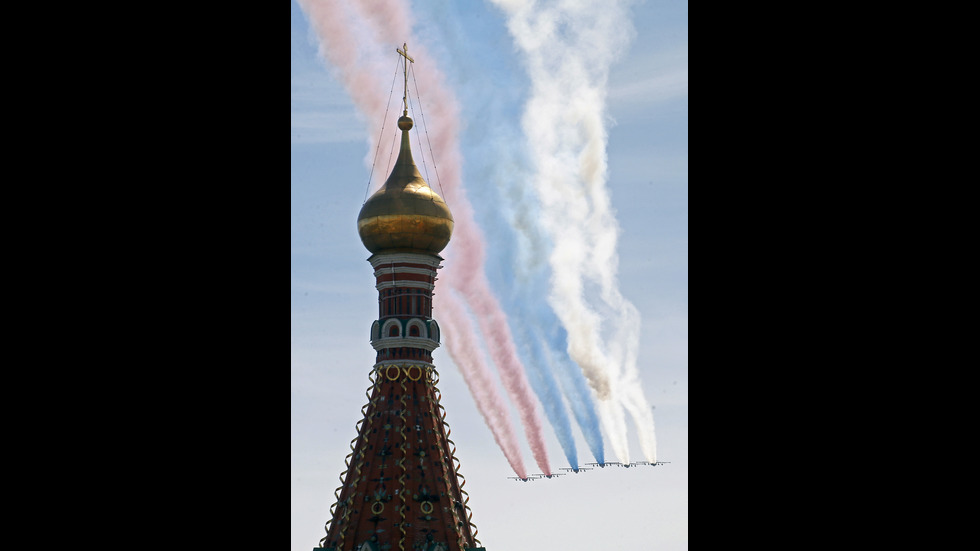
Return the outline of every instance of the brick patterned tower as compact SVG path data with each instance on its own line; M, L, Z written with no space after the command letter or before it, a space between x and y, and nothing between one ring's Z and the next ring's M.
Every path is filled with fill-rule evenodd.
M424 182L413 160L408 139L413 123L406 108L397 123L402 132L399 158L384 185L365 202L357 219L360 238L372 255L368 259L374 269L379 298L379 317L371 327L371 343L377 352L364 407L346 464L326 532L317 551L459 551L482 550L464 489L465 479L461 474L437 386L438 374L432 360L432 351L439 346L440 328L432 316L432 297L442 251L449 242L454 224L446 202Z

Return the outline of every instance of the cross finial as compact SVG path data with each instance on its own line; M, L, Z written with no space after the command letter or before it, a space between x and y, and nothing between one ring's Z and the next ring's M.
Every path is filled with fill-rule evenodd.
M404 114L406 117L408 113L407 104L407 66L408 68L407 61L404 67L404 93L403 97L404 109ZM396 48L397 53L403 56L408 61L414 63L414 59L407 54L407 43L403 43L403 48Z

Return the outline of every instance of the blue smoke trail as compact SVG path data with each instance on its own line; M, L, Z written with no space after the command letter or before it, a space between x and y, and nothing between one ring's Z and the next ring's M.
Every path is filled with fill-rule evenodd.
M569 465L573 468L578 468L577 452L572 434L571 425L563 403L558 384L552 371L548 369L547 350L540 345L541 341L536 335L529 332L523 321L528 313L511 309L516 305L512 303L506 305L506 310L511 312L510 321L519 351L524 359L524 364L527 369L528 380L542 405L546 416L555 432Z
M547 265L538 251L547 251L546 242L534 224L527 221L533 211L533 196L522 196L512 193L506 200L498 195L506 193L522 172L519 154L503 144L520 142L499 138L508 134L508 129L491 126L474 128L488 138L481 154L467 157L477 165L474 169L479 181L491 184L486 191L495 192L498 196L489 195L488 200L474 203L495 206L484 211L480 219L489 243L487 254L493 260L487 262L488 275L503 307L508 313L508 322L524 364L529 383L537 396L571 467L578 468L577 453L569 419L558 381L550 368L548 342L541 333L541 327L561 326L545 301L548 280Z
M461 12L450 2L437 2L421 8L429 11L428 17L420 17L421 36L442 38L441 43L428 45L430 50L441 56L441 65L454 67L451 76L462 105L463 118L469 122L462 135L465 151L464 177L481 226L489 243L486 267L487 275L507 315L511 330L524 361L528 379L539 400L571 467L579 467L571 425L562 396L566 399L596 462L604 463L604 453L599 420L590 388L580 368L568 357L566 332L547 301L550 269L547 259L552 247L535 215L540 209L530 179L531 165L526 153L524 134L519 125L527 84L522 67L513 55L513 45L498 13L474 6Z
M578 468L569 421L562 403L561 394L565 397L596 461L604 464L604 455L600 424L590 388L580 369L567 355L567 334L549 305L541 299L547 294L549 282L547 263L541 260L536 262L520 256L544 258L540 251L548 250L547 241L537 225L518 222L507 228L513 235L511 240L500 239L496 245L500 247L501 265L514 267L511 277L495 278L510 284L503 287L510 292L502 295L509 312L513 312L510 323L523 354L530 358L525 364L541 374L528 378L543 404L572 468ZM533 201L526 199L520 202L523 211L532 213L536 210ZM522 251L520 238L534 243ZM523 228L520 232L513 231L515 226ZM521 268L529 272L521 274Z
M580 368L571 361L567 354L567 333L552 313L553 322L546 327L553 327L558 336L545 345L550 354L549 358L552 371L558 374L558 379L562 392L566 397L578 424L596 462L605 464L603 443L601 436L600 421L596 412L591 389ZM557 355L554 351L560 351Z

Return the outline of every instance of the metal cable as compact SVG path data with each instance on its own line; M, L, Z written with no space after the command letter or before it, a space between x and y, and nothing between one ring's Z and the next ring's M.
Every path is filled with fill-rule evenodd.
M367 200L374 169L379 151L384 129L387 119L391 96L393 92L394 83L397 76L397 70L401 62L400 57L396 66L391 89L389 93L389 97L382 125L381 132L378 139L378 143L376 147L376 153L372 165L371 171L370 171L365 194L364 203ZM390 161L390 155L389 157L389 163ZM397 137L397 132L395 134Z
M432 160L437 178L437 182L444 201L449 205L449 201L441 184L441 180L439 177L437 166L432 152L431 143L428 133L427 126L424 119L424 113L422 109L422 104L418 89L417 82L414 71L414 64L411 71L413 82L416 88L416 94L419 99L421 119L425 130L426 137L430 152L430 157ZM423 164L424 162L424 154L423 156ZM421 142L420 144L420 150L421 148Z
M428 183L430 180L427 170L427 165L425 161L424 152L421 141L420 135L417 131L417 138L419 150L423 166L423 171L425 174L425 179ZM413 116L414 116L414 103L412 103L410 97L407 97L407 101ZM419 99L420 103L420 112L421 110L421 102Z

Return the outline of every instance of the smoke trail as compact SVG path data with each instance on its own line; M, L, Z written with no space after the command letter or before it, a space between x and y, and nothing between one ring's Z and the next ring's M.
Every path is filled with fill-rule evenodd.
M452 292L440 293L440 315L444 326L454 328L453 337L446 339L447 347L463 376L464 380L496 442L514 471L520 478L527 478L527 473L507 412L506 405L497 390L489 370L483 361L482 352L475 341L475 333L460 301ZM456 361L457 358L469 361Z
M448 188L440 190L455 215L455 229L450 248L464 252L465 259L455 260L443 274L444 283L467 299L483 333L489 340L488 349L505 387L520 415L531 450L539 467L546 473L550 472L539 419L523 368L514 347L505 316L492 294L483 272L483 243L461 184L461 164L457 136L458 119L456 103L433 64L426 64L416 75L427 95L425 121L433 130L427 137L432 148L439 153L438 180L430 185ZM354 3L353 11L337 0L298 0L321 40L321 54L339 69L344 83L359 109L373 120L383 117L379 80L370 76L382 72L366 70L360 61L375 58L380 47L390 48L391 40L397 37L414 44L411 32L411 19L403 3L395 0L363 0ZM461 324L446 333L461 335L461 346L449 346L450 353L464 374L478 374L487 381L482 363L470 356L453 354L453 350L466 349L465 343L477 340L469 324ZM489 426L516 473L519 464L514 457L514 449L504 435L506 428ZM498 413L481 410L486 422L501 422ZM423 44L412 48L413 56L428 58ZM474 396L479 408L502 405ZM439 298L434 303L453 309L451 302ZM472 393L475 386L467 381Z
M560 328L553 314L549 310L549 317L555 321L548 327L554 327L556 332L560 332L557 342L542 344L548 356L548 364L556 375L562 391L566 397L576 420L595 460L599 463L605 463L603 444L599 421L590 389L580 369L569 360L565 345L566 339L564 330Z
M390 51L383 54L376 46L364 39L364 23L352 12L348 4L340 0L295 0L305 14L318 39L318 55L338 71L340 79L358 110L364 116L368 129L367 143L370 148L365 161L370 165L375 152L374 147L380 137L389 96L384 92L391 87L390 77L391 61Z
M487 337L487 349L498 369L505 389L511 397L523 423L530 448L537 464L546 475L551 473L540 422L522 363L517 354L506 318L489 286L483 270L484 260L484 247L473 217L472 208L459 188L452 208L456 222L453 238L453 247L454 262L443 270L443 277L450 286L466 298L477 320L482 333ZM467 357L459 360L467 362Z
M623 391L623 404L633 418L637 426L641 449L646 460L652 462L657 462L656 442L653 417L651 408L642 393L638 385L632 386Z
M495 246L502 255L508 256L504 262L512 268L509 278L504 278L505 286L509 283L507 306L512 315L510 321L521 344L529 379L571 468L578 468L578 458L570 423L556 375L555 364L550 362L551 352L546 348L547 342L542 333L543 328L557 326L557 321L549 309L540 309L547 283L546 266L542 261L546 247L545 240L533 222L533 201L520 189L521 178L512 170L502 170L498 168L491 179L508 201L507 207L499 209L496 217L491 217L491 224L510 226L523 250L518 250L501 239L495 240ZM494 167L507 167L512 169L516 164L508 158L513 152L508 146L501 151L493 150ZM601 449L601 435L585 434L592 448L597 439ZM511 224L502 218L504 212L511 213Z
M494 182L510 201L510 209L500 209L510 214L510 226L520 247L516 249L499 239L494 244L501 252L507 254L503 263L512 267L512 271L504 281L510 288L508 310L513 314L510 319L528 360L526 365L533 388L541 403L571 467L578 468L578 459L569 419L561 395L566 397L594 457L601 462L603 456L601 435L591 397L587 389L582 393L585 383L580 370L565 359L564 344L554 347L548 346L555 340L546 338L545 328L557 328L559 324L549 306L541 301L547 291L546 241L534 221L535 203L532 197L524 197L520 188L521 179L511 171L498 171ZM498 160L506 159L507 154L500 150L494 158ZM507 225L507 220L498 219L494 223ZM509 162L503 166L513 167ZM510 143L519 144L519 139Z
M523 126L536 163L535 185L543 206L541 222L555 243L550 259L553 273L549 299L568 334L568 353L583 371L601 401L600 410L612 448L619 458L629 461L623 406L627 407L638 428L647 460L655 457L652 416L642 414L651 411L638 389L636 354L640 322L637 310L619 293L617 281L618 258L616 252L618 228L605 184L606 174L604 107L609 66L633 37L626 1L599 3L583 0L559 0L552 2L528 0L490 0L507 13L509 30L524 57L532 88L523 118ZM612 327L603 332L603 316L596 311L598 301Z
M546 345L541 338L538 330L526 327L524 322L511 323L517 328L517 343L526 361L525 366L531 368L527 370L528 377L560 444L570 467L578 468L578 459L570 422L562 400L560 387L553 370L549 369L550 365ZM512 314L516 313L515 319L527 319L531 314L519 306L515 309L510 309Z
M591 393L580 369L568 359L564 335L557 318L542 298L547 295L549 245L535 219L538 208L534 192L525 186L530 177L530 165L522 149L522 136L509 125L516 115L521 85L500 68L506 62L495 47L493 31L484 24L463 31L458 21L482 16L469 10L459 12L451 2L436 2L427 5L431 10L428 18L436 23L425 29L428 35L442 37L442 44L449 46L442 53L452 65L461 98L472 106L468 119L470 136L477 144L467 156L471 180L492 185L474 186L475 192L483 191L478 204L491 206L481 210L481 221L491 245L488 251L495 259L489 264L506 270L494 283L507 312L512 332L516 336L527 375L570 465L578 468L577 452L562 394L567 400L595 459L604 463L604 455L601 432Z

